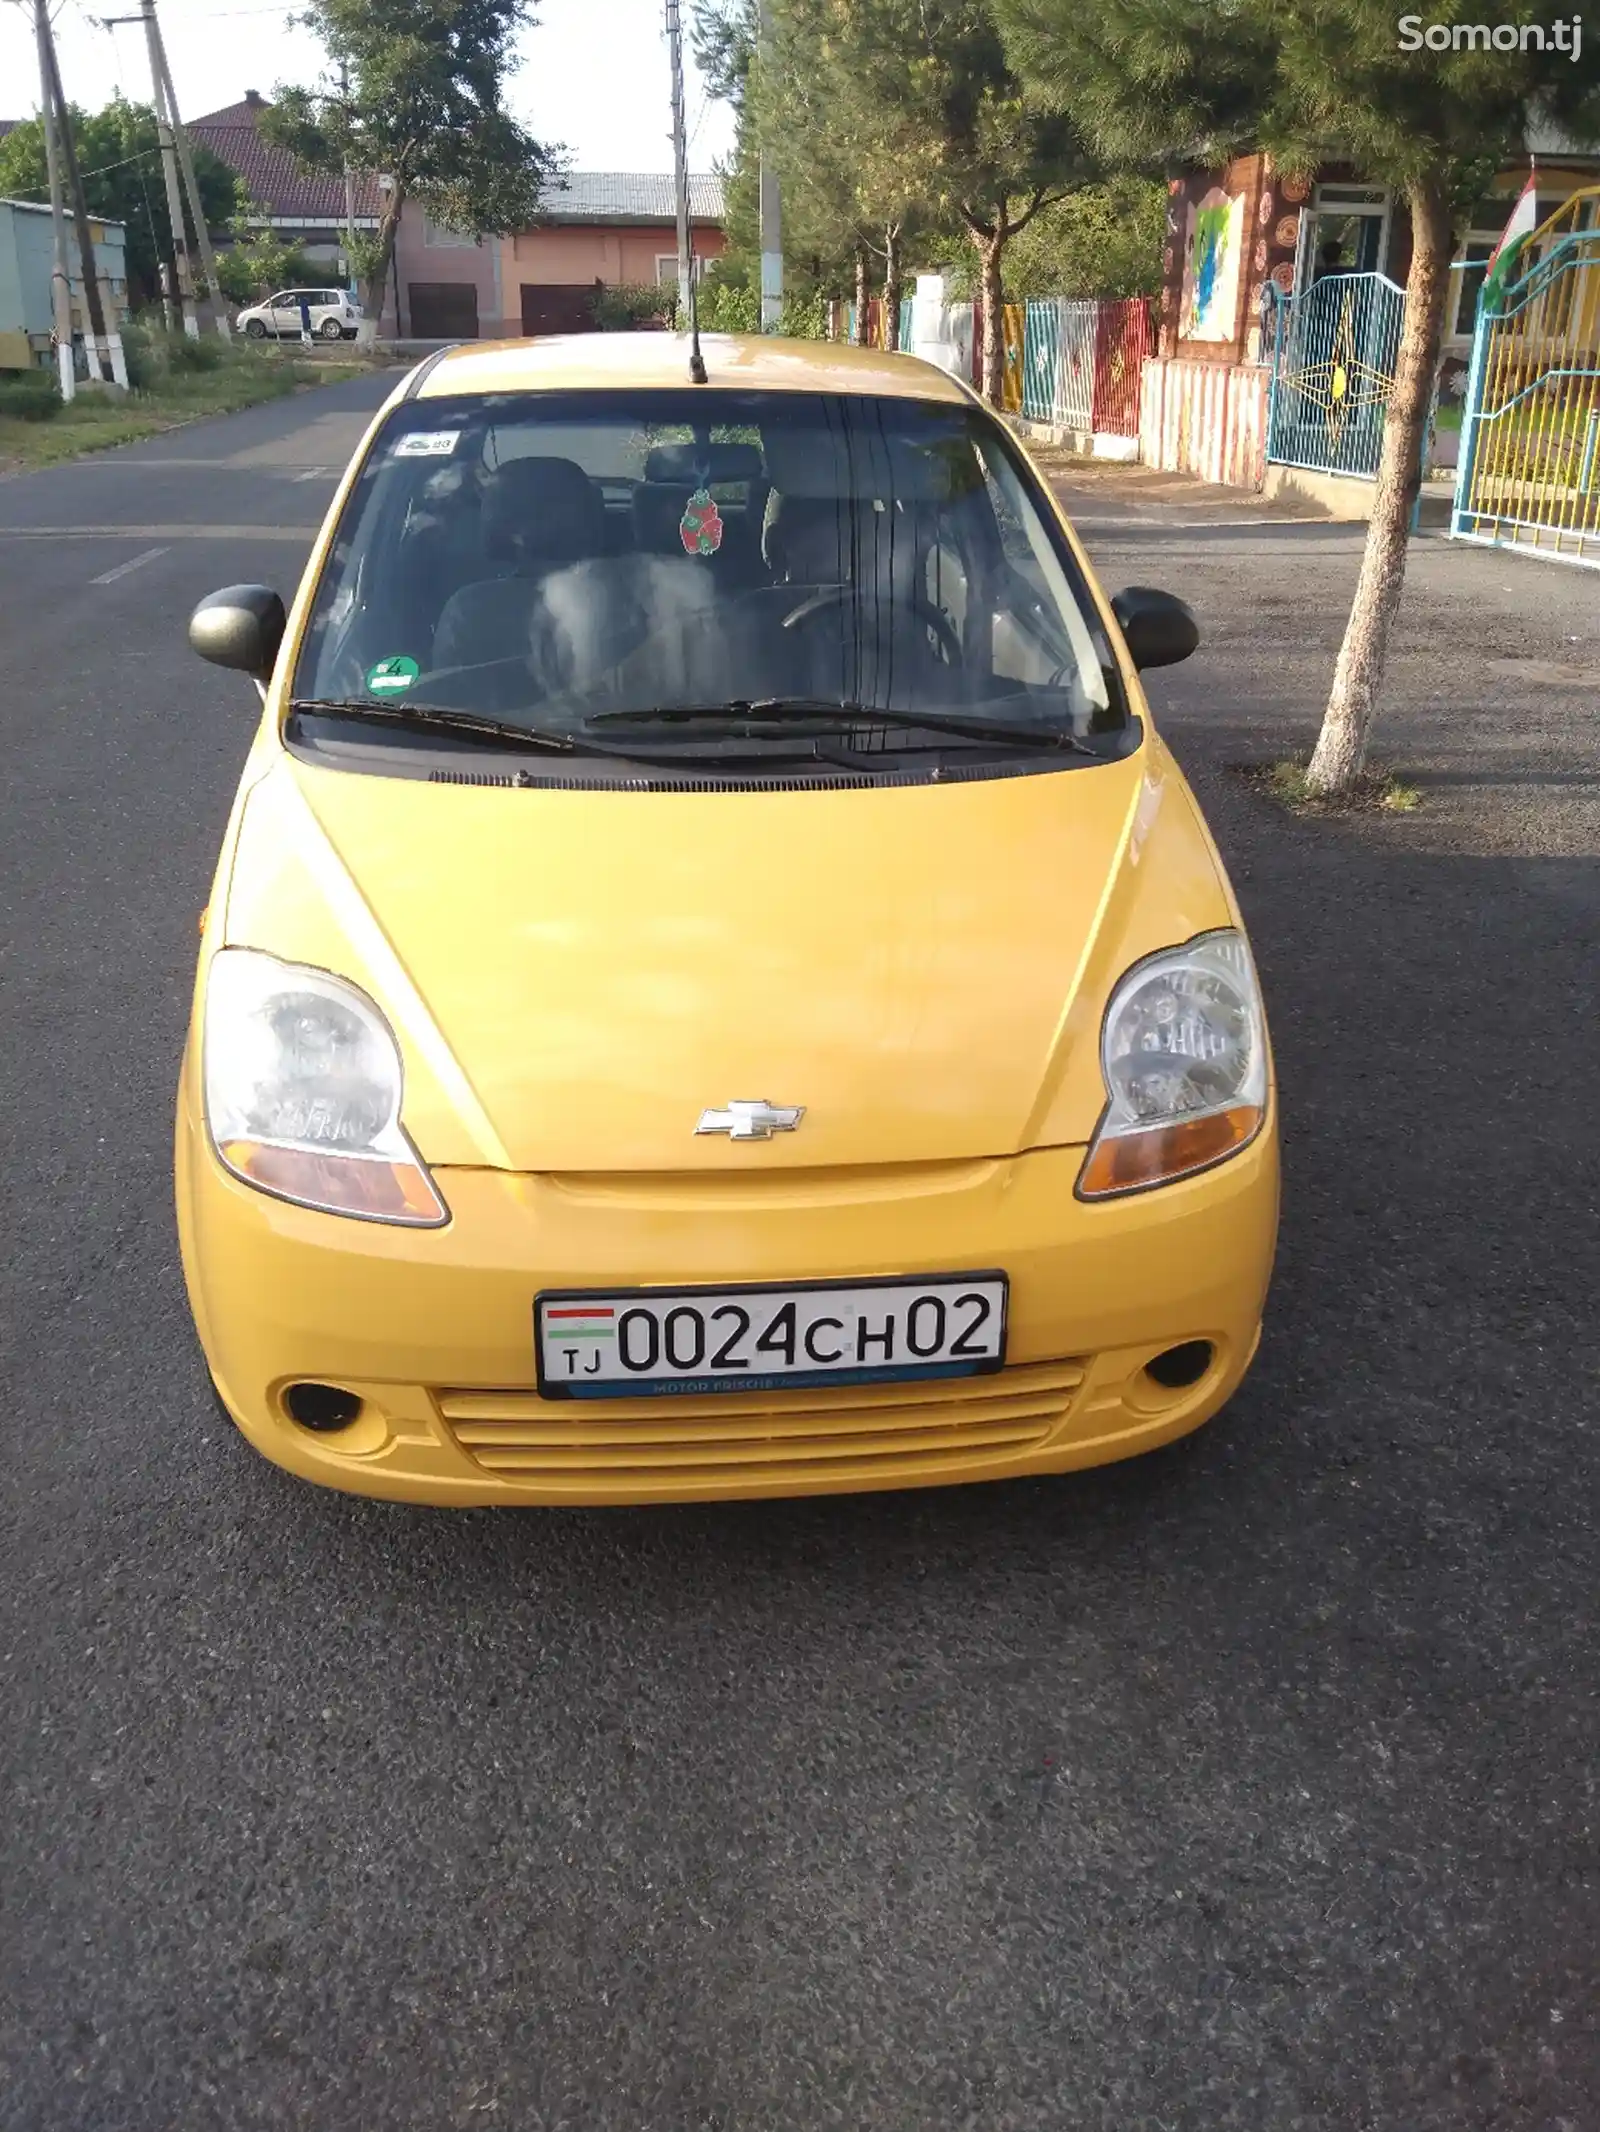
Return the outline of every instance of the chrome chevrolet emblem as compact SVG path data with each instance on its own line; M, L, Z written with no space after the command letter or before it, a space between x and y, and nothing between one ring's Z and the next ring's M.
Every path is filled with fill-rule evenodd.
M709 1108L703 1111L695 1130L697 1135L727 1134L733 1140L769 1139L776 1132L793 1132L804 1115L804 1106L775 1106L763 1100L735 1100L724 1109Z

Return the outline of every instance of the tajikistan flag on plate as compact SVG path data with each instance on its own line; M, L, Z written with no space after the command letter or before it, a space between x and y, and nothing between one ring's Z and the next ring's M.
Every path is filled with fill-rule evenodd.
M1535 175L1530 174L1513 208L1505 228L1487 264L1483 293L1486 306L1497 311L1503 309L1505 296L1518 271L1519 256L1538 224L1538 217Z

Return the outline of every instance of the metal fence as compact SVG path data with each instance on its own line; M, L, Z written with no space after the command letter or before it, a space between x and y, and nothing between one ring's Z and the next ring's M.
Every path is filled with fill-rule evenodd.
M1404 289L1380 273L1327 275L1297 295L1285 296L1272 282L1271 361L1266 447L1267 461L1318 472L1376 478L1386 412L1393 387L1405 306Z
M1036 299L1026 304L1022 359L1021 412L1026 418L1085 433L1138 436L1142 369L1151 348L1149 309L1144 299L1112 300Z
M1036 421L1080 432L1135 438L1139 433L1143 365L1153 346L1149 304L1138 300L1046 299L1003 305L1001 407ZM981 389L985 319L981 301L945 304L941 317L958 373ZM837 339L856 339L856 306L840 302L830 310L830 333ZM883 346L883 307L880 299L870 299L863 322L862 342L870 346ZM907 298L900 306L900 347L913 349L914 303Z
M1458 537L1600 567L1600 186L1575 194L1531 237L1519 263L1523 270L1497 304L1491 296L1481 300L1464 409L1452 531Z
M872 298L867 301L864 327L859 344L879 348L887 347L885 303L882 298ZM912 298L901 298L898 308L898 348L909 353L912 339L914 305ZM857 306L850 302L842 305L842 338L854 345L857 341Z

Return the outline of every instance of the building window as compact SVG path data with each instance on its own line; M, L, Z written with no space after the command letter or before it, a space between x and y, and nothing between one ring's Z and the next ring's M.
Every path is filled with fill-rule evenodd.
M423 241L426 248L477 248L478 241L471 233L456 231L425 216L423 227Z
M1498 236L1471 235L1460 257L1457 276L1459 284L1453 330L1455 337L1470 337L1474 330L1478 298L1486 275L1487 263L1498 240Z
M1318 184L1308 210L1301 215L1296 289L1303 290L1329 275L1381 272L1387 254L1389 195L1383 188Z

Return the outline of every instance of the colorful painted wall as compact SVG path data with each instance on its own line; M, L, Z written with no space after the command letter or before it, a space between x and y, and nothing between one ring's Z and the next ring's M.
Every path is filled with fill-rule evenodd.
M1258 333L1265 283L1271 279L1287 292L1293 285L1301 208L1310 197L1310 182L1277 174L1264 153L1234 159L1222 170L1170 179L1162 293L1159 314L1159 346L1162 357L1228 364L1254 360L1259 350Z

